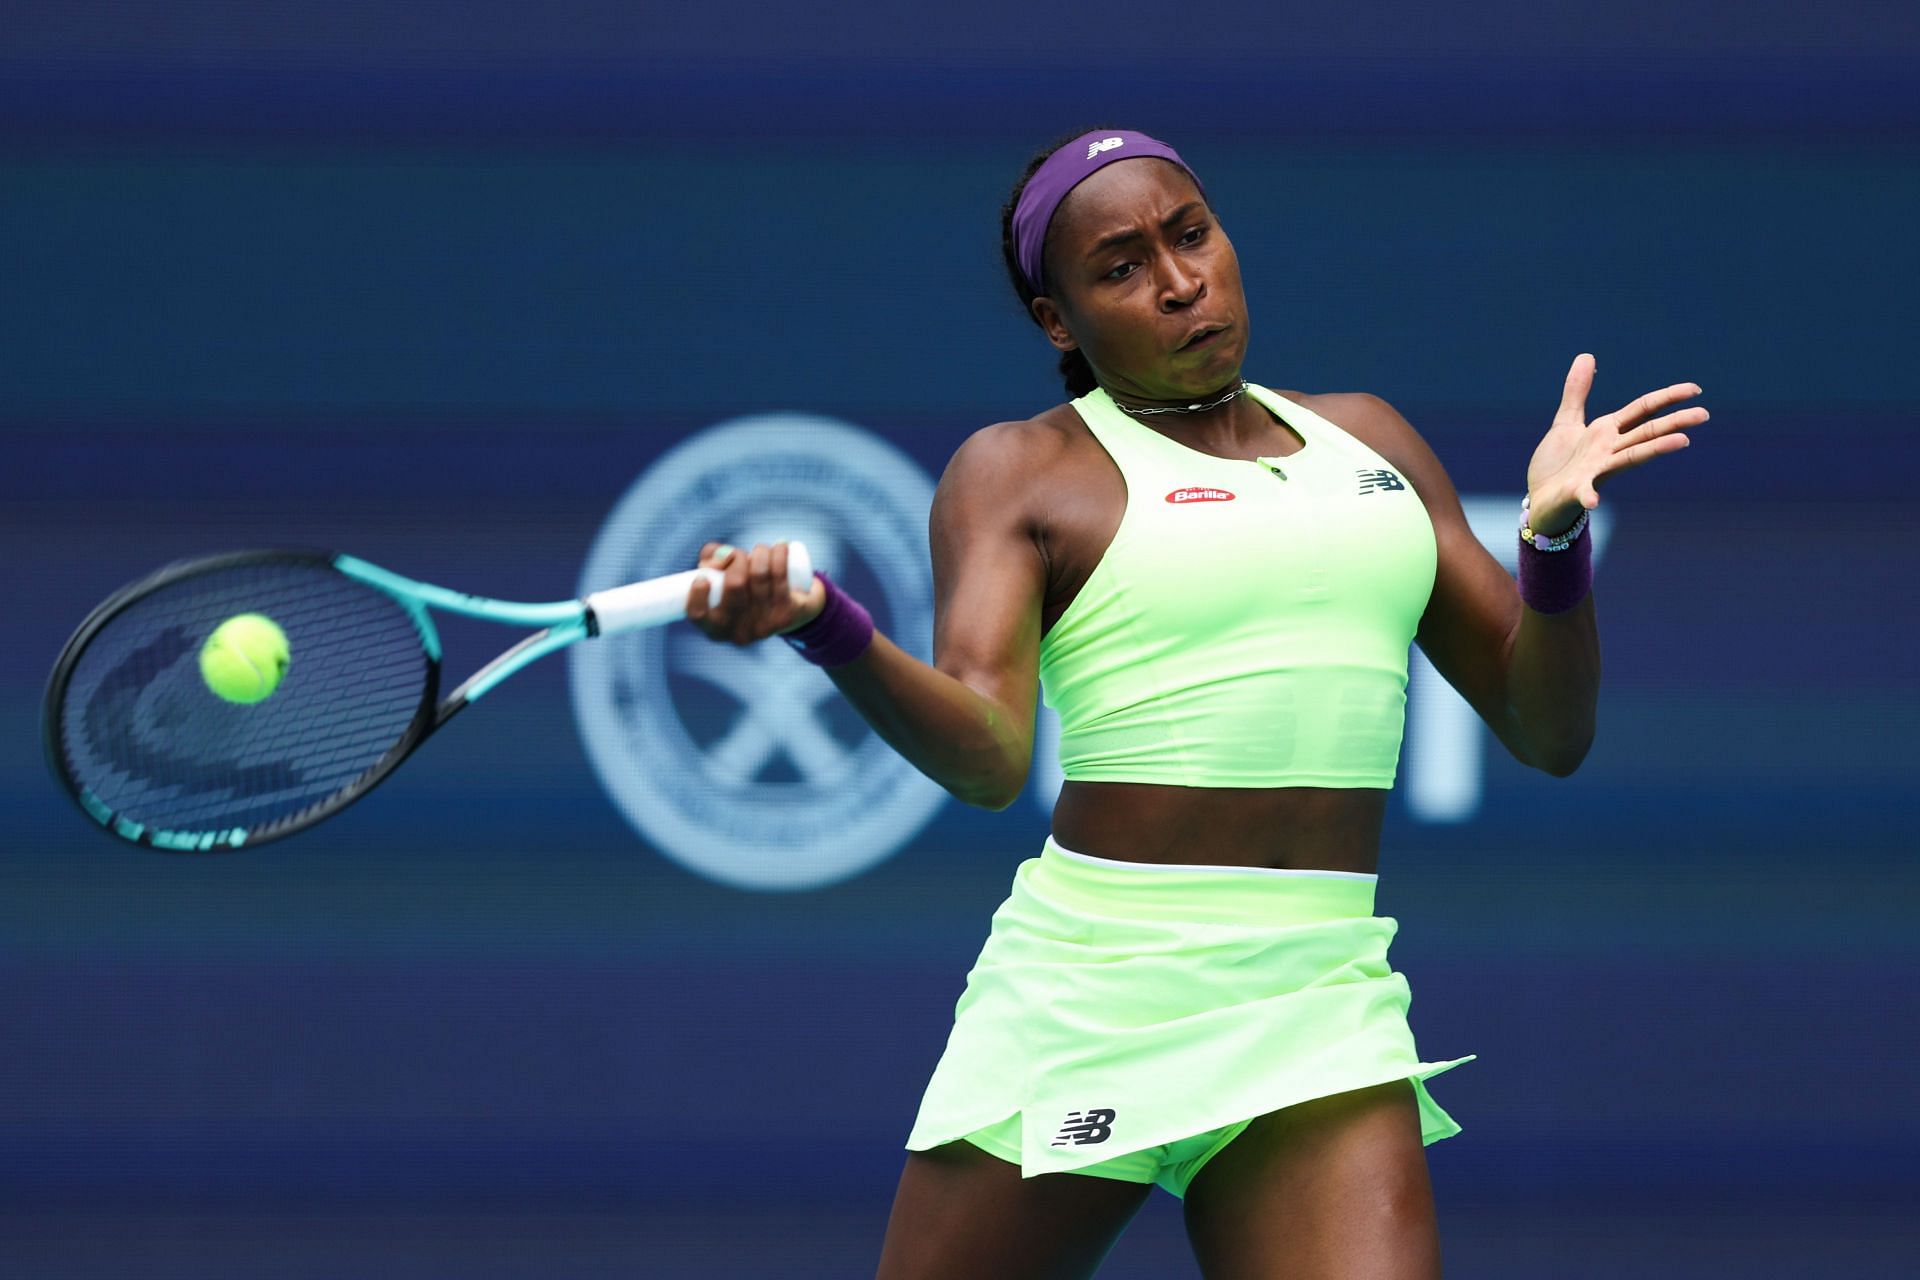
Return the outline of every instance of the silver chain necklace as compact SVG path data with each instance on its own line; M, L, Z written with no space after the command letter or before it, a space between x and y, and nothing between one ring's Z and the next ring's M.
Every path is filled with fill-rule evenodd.
M1183 406L1171 406L1148 408L1136 408L1120 403L1116 398L1113 403L1124 412L1137 416L1196 413L1214 409L1234 399L1245 391L1247 384L1242 379L1233 389L1212 400Z

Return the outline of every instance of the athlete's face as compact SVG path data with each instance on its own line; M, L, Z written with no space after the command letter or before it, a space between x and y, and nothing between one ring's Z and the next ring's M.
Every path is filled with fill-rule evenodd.
M1112 163L1076 186L1056 212L1046 246L1048 296L1034 299L1033 311L1057 349L1081 349L1102 385L1141 400L1187 401L1220 389L1237 379L1249 338L1246 309L1236 252L1190 177L1176 165L1156 158Z

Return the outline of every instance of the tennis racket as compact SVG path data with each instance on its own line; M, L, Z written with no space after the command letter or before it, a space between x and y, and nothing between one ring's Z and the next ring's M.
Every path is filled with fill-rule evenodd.
M707 566L547 605L503 602L418 582L349 555L297 549L235 552L175 563L115 593L93 611L62 650L49 680L43 711L44 744L54 774L83 811L114 837L153 849L189 852L234 850L286 837L336 814L383 780L453 716L529 663L579 641L681 620L694 581L707 580L711 606L722 600L723 575ZM288 639L286 672L270 696L250 705L224 701L202 679L198 653L222 622L246 612L268 616ZM441 642L429 609L536 629L441 698ZM794 591L810 590L814 574L804 544L788 543L788 580Z

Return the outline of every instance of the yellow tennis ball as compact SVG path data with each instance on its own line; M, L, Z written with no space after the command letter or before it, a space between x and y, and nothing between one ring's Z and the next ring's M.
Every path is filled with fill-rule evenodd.
M231 617L214 630L199 653L199 667L204 680L211 691L226 701L238 704L255 704L275 693L291 661L287 637L280 627L265 615L251 613Z

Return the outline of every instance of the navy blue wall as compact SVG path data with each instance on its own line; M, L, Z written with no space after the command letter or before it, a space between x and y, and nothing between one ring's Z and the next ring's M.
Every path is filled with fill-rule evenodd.
M1116 120L1167 136L1202 172L1241 254L1256 329L1247 374L1279 388L1381 393L1425 432L1464 495L1512 506L1574 354L1597 353L1596 414L1669 381L1698 381L1714 414L1688 450L1609 485L1597 599L1607 666L1598 744L1572 779L1527 773L1475 732L1470 804L1452 821L1417 806L1410 759L1390 815L1380 884L1425 1056L1481 1055L1433 1086L1466 1131L1430 1152L1460 1275L1797 1275L1850 1241L1852 1275L1900 1274L1906 1242L1876 1214L1913 1199L1913 928L1913 499L1920 155L1912 18L1903 7L1667 6L1626 27L1605 7L1488 6L1440 21L1428 5L1244 27L1216 54L1239 3L1196 15L1113 5L1039 24L1026 4L883 16L712 6L653 23L613 5L329 9L195 4L196 20L29 11L0 52L0 575L0 809L11 831L0 888L0 1271L117 1275L133 1257L199 1274L339 1274L345 1234L394 1240L387 1273L857 1275L879 1234L908 1122L990 911L1046 831L1040 803L986 815L949 802L839 882L756 893L694 873L626 819L584 740L564 658L516 677L348 815L286 844L207 861L134 854L95 833L47 779L36 735L40 684L69 631L99 597L169 558L252 544L332 545L417 577L507 599L572 595L615 504L673 450L744 414L828 415L899 451L930 482L968 431L1058 401L1048 350L1019 315L998 265L997 207L1032 146L1082 122ZM508 1207L595 1246L556 1271L477 1224ZM1172 1221L1156 1209L1104 1275L1182 1275ZM451 664L488 657L496 636L455 628ZM1409 740L1445 714L1431 689L1409 711ZM211 1220L196 1246L151 1225ZM716 537L692 502L676 538Z

